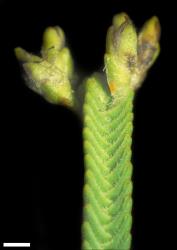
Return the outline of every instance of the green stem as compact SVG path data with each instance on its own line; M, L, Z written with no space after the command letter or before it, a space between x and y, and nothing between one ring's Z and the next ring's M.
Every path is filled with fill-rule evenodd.
M132 123L133 114L132 111L133 91L130 91L127 97L122 99L113 104L110 99L110 95L102 88L102 84L97 77L93 77L86 82L86 93L84 107L84 128L83 132L84 146L85 171L84 198L83 225L82 224L83 243L82 250L97 249L126 250L130 248L131 241L131 237L130 233L132 221L131 211L132 207L132 186L131 177L132 173L131 156L131 145Z

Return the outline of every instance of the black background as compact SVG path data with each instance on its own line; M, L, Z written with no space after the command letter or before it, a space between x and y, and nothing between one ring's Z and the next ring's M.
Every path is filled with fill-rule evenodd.
M107 1L52 1L39 1L35 0L25 1L5 0L0 2L0 136L0 194L2 210L0 214L0 241L16 242L31 241L33 249L80 249L80 232L82 203L83 163L81 129L81 124L78 118L71 112L62 107L51 105L26 87L22 78L19 66L15 58L13 50L16 46L20 46L31 52L40 52L42 33L47 26L54 25L60 25L66 33L68 44L72 51L77 67L88 75L97 70L103 65L103 56L105 49L105 36L113 15L119 12L124 11L128 13L138 28L142 26L145 20L154 15L158 16L162 24L161 51L160 57L149 73L146 80L136 96L133 141L134 186L133 233L133 250L156 249L175 249L175 230L172 226L175 225L175 211L174 204L176 199L175 160L175 135L176 97L175 85L176 67L176 49L177 17L175 4L171 1L158 2L154 0L142 1L111 0Z

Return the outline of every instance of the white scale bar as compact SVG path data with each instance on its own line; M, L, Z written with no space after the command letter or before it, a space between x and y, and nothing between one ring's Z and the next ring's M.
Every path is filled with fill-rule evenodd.
M3 243L3 247L30 247L30 243Z

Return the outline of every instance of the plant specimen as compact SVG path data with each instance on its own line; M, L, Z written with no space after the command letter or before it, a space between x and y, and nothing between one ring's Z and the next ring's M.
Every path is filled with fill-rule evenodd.
M149 69L156 59L160 50L159 44L160 30L160 25L157 17L153 17L145 23L138 35L134 26L128 15L123 13L114 16L112 25L108 30L106 41L106 52L104 56L104 71L95 73L82 82L84 100L83 104L79 103L77 86L75 84L76 80L72 57L70 51L65 45L65 38L64 33L60 27L50 27L45 30L43 37L43 42L41 52L41 57L31 54L20 48L15 49L16 56L21 63L25 72L25 77L27 85L36 92L43 96L47 100L52 103L65 105L77 112L82 104L85 173L83 195L84 200L83 209L82 238L82 250L129 250L131 246L132 206L132 183L131 179L132 173L131 154L131 150L133 122L133 102L136 90L140 87Z

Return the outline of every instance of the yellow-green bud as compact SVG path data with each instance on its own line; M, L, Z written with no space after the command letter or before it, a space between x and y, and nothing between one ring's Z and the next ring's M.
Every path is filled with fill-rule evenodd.
M108 30L106 42L105 66L106 70L107 80L112 97L122 97L126 95L130 89L134 90L139 86L144 79L146 75L148 70L154 62L159 54L160 48L159 42L160 34L160 26L158 18L154 16L149 20L145 24L142 29L138 37L136 31L132 22L126 13L120 13L122 14L115 15L113 19L113 24Z
M122 14L116 15L113 19L113 25L109 28L107 36L106 45L105 64L108 83L112 96L124 96L131 87L130 83L131 79L132 72L133 72L136 66L137 60L137 34L133 24L129 17L124 13L120 13Z
M139 67L142 68L148 69L152 64L158 55L159 53L159 49L160 29L160 24L158 18L155 16L153 17L145 23L138 37L138 59Z
M50 27L45 30L43 38L43 43L41 51L42 56L41 58L37 56L31 54L20 48L16 48L15 51L16 56L20 62L21 62L25 72L25 77L27 85L36 92L42 95L46 99L52 103L59 104L63 104L69 106L73 106L73 93L71 85L71 80L73 77L73 63L72 58L70 52L68 48L64 47L64 40L65 40L63 31L58 27Z
M146 76L148 70L152 65L155 61L159 54L160 50L159 40L160 38L160 24L158 18L154 16L145 23L143 27L138 36L138 57L137 66L136 70L132 76L132 87L135 89L139 87Z

